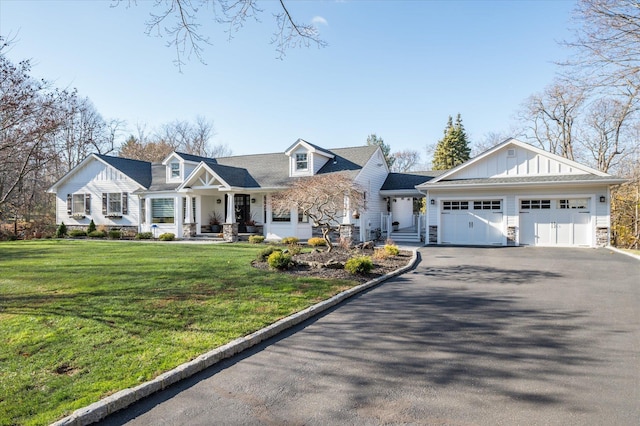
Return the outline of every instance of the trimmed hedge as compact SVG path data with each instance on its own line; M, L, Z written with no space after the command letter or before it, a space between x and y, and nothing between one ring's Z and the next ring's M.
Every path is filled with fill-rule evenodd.
M173 233L163 233L157 238L162 241L173 241L175 238L175 234Z
M103 231L101 231L95 230L87 234L91 238L104 238L106 237L106 233Z
M299 240L297 237L286 237L281 240L281 243L287 245L291 245L298 244Z
M151 232L141 232L137 234L136 233L135 239L141 240L144 239L152 239L153 237L153 233Z

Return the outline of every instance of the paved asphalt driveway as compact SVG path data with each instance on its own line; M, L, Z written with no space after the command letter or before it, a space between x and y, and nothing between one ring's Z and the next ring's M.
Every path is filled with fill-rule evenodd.
M353 425L398 424L461 425L481 424L640 425L640 261L603 249L491 248L433 247L420 249L422 259L417 268L343 304L281 336L137 404L105 420L103 424L160 425L211 425L215 424L314 425L338 424Z

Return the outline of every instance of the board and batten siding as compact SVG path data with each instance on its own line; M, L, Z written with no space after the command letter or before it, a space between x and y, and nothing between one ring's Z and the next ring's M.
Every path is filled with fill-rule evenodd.
M95 160L89 162L83 167L78 170L56 189L56 224L63 222L67 225L87 226L93 218L95 225L120 226L138 226L140 221L139 214L139 197L132 193L142 187L118 170L99 161ZM120 218L106 218L102 212L102 193L127 193L128 213ZM67 212L67 194L80 194L91 194L91 213L80 219L69 216Z
M543 156L535 152L514 146L508 146L487 157L469 165L458 172L453 174L450 178L461 179L488 178L497 177L538 176L545 175L587 174L586 172L564 163L558 160Z

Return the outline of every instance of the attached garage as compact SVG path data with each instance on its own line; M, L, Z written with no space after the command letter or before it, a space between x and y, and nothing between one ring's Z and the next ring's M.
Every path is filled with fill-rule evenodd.
M441 204L441 218L442 234L441 239L443 244L476 245L503 245L506 241L503 231L503 221L502 200L443 200Z
M514 139L510 139L480 155L415 187L427 197L427 244L522 246L593 247L609 245L610 231L610 187L625 181Z
M519 200L519 225L520 232L519 245L549 246L591 246L592 238L591 214L590 207L592 203L591 198L562 198L558 199L548 198L541 198L531 199L527 198Z

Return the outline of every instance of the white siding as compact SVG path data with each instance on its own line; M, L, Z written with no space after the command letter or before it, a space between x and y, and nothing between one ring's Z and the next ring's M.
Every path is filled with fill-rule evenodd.
M63 222L68 225L80 225L87 226L93 218L95 225L122 226L138 226L140 222L139 213L139 197L132 193L142 187L119 171L97 160L87 162L85 166L77 170L61 185L56 189L56 223ZM102 212L102 193L124 193L128 193L128 213L121 218L105 218ZM75 219L67 214L67 194L77 194L80 193L91 193L91 213L82 219Z
M366 207L366 211L361 212L360 218L361 232L364 232L365 239L368 239L370 230L382 227L380 221L381 221L380 212L386 212L386 204L379 192L387 177L388 171L385 160L379 148L365 165L356 178L355 182L363 187L367 193Z
M515 145L508 145L489 156L477 162L466 167L449 177L453 179L466 179L500 177L513 177L568 174L588 174L586 172L554 158L547 157Z

